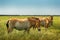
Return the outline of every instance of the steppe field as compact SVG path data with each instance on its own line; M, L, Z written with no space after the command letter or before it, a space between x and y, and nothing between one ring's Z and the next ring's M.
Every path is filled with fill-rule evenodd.
M41 31L40 32L36 29L37 30L33 30L31 27L30 31L29 35L28 33L23 34L25 33L23 33L24 31L25 30L19 31L15 29L13 30L14 31L8 34L7 31L6 23L8 19L13 18L26 18L31 16L0 16L0 40L60 40L60 16L54 16L53 19L53 26L50 26L47 30L46 32L45 29L45 28L41 26ZM42 17L40 16L35 16L38 17ZM49 17L47 16L42 16L45 17Z

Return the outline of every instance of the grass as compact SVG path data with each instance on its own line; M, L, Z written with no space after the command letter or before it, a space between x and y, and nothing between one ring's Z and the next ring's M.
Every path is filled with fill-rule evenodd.
M12 17L15 18L25 18L30 16L0 16L0 40L60 40L60 16L54 16L54 18L53 23L54 21L53 26L49 27L47 31L46 32L44 27L41 27L41 31L39 33L36 28L36 30L33 30L32 27L29 34L27 33L24 34L23 31L19 31L15 29L14 28L13 32L8 34L7 32L6 23L8 19Z

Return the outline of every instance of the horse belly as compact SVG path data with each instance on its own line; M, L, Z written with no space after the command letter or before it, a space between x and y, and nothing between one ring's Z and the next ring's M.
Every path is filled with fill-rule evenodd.
M21 23L20 22L16 22L15 24L15 28L21 30L29 28L30 26L29 22L25 22Z

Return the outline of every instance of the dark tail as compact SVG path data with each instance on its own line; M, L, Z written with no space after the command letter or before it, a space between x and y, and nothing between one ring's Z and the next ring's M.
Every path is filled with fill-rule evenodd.
M6 24L7 30L9 27L9 23L8 25L9 21L9 19Z
M53 25L53 16L51 16L51 25Z

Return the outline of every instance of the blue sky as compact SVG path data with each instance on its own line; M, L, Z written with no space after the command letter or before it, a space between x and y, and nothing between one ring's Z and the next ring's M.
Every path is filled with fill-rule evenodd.
M18 15L60 15L60 0L0 0L0 15L15 15L13 14Z

